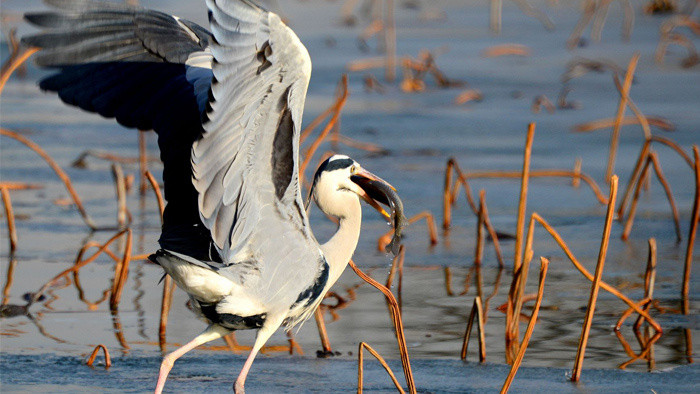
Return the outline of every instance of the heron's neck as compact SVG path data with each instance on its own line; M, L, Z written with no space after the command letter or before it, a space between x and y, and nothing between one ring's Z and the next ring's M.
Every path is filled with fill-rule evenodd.
M328 291L341 275L355 251L359 238L362 212L359 200L355 197L352 201L345 204L348 212L339 218L339 226L334 236L320 247L329 265L330 270L329 275L329 279L324 290Z

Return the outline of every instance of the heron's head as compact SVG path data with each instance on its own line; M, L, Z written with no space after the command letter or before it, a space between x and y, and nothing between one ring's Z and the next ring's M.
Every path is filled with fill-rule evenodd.
M360 164L347 156L341 155L334 155L320 165L315 175L307 206L312 195L320 208L326 213L336 217L343 218L350 208L349 204L361 198L376 209L389 220L391 216L381 207L380 203L394 209L394 199L398 200L393 186L375 175L362 168Z

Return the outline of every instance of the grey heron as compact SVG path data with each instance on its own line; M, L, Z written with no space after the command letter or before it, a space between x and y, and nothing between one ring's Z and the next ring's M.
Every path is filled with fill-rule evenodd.
M245 379L259 349L280 326L293 327L308 318L347 265L357 245L361 221L361 198L390 217L376 202L391 206L397 238L404 223L401 203L393 188L346 156L332 156L319 167L310 193L322 211L339 219L338 231L325 244L319 244L311 231L299 185L299 134L311 67L309 54L295 34L274 14L247 0L206 0L211 32L187 20L159 12L121 4L84 0L44 0L56 10L25 14L28 21L44 30L23 39L24 44L43 49L34 58L38 65L59 70L39 83L42 89L57 92L62 101L116 120L124 126L156 131L164 169L166 207L159 251L151 256L191 298L197 312L212 323L200 336L164 357L155 391L160 394L175 360L195 347L240 329L258 329L255 343L234 385L235 392L243 392Z

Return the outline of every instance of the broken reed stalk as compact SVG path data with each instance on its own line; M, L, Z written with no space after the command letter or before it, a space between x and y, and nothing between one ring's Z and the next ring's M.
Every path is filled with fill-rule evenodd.
M523 236L527 198L527 192L529 177L531 154L534 137L535 127L535 122L529 124L526 139L524 151L520 193L517 217L515 247L513 270L513 285L511 289L515 286L523 260L522 254ZM506 348L509 349L512 341L518 339L516 334L512 328L514 318L517 322L518 317L513 315L514 301L512 292L510 292L507 300L506 323L506 330L505 334ZM512 363L511 355L507 350L506 355L506 362Z
M451 224L451 215L452 207L456 202L460 185L464 187L466 199L473 213L478 216L478 209L473 199L471 189L465 175L459 166L455 158L449 158L447 162L445 177L445 187L443 195L443 228L446 234ZM484 204L484 223L492 240L494 248L500 267L505 266L497 234L489 218L487 206ZM458 180L452 184L452 170L457 174Z
M656 274L657 256L657 247L655 238L650 238L648 241L648 247L649 251L648 254L647 267L645 273L645 281L644 285L645 291L644 298L649 299L649 303L645 306L644 310L648 312L651 306L651 301L653 298ZM634 329L639 329L644 321L644 319L640 316L636 321L634 325Z
M534 221L531 216L528 227L524 251L524 258L523 263L518 271L514 276L508 298L513 299L513 310L511 324L508 329L511 333L513 347L509 350L515 351L519 345L517 343L519 336L519 324L522 307L524 303L524 293L527 280L529 273L529 267L534 253L532 248L534 237Z
M116 310L120 301L123 289L127 279L129 264L131 260L132 244L133 235L131 229L127 229L126 233L127 235L124 254L120 264L115 266L115 276L113 282L112 292L110 298L110 306L112 310Z
M102 344L98 344L94 349L88 358L86 362L88 366L92 367L95 360L100 349L102 348L105 359L105 369L107 369L111 367L112 363L111 362L111 358L108 349Z
M613 127L615 123L615 118L606 118L580 124L576 125L573 129L574 132L589 132L600 129L605 129ZM645 118L649 125L652 125L666 131L672 131L676 128L672 124L665 119L658 117L645 117ZM622 126L641 124L641 119L635 116L636 117L625 117L620 121Z
M700 153L697 145L693 145L693 150L695 162L695 197L691 216L691 220L687 247L685 257L683 280L681 295L681 309L683 314L687 316L690 312L689 297L690 280L693 255L694 244L700 222ZM688 361L692 363L692 338L690 329L685 329L686 347L686 356Z
M0 187L0 193L1 193L5 211L5 215L8 229L8 234L10 249L10 255L14 254L17 245L18 239L15 224L15 220L10 194L7 188L3 186L4 187Z
M30 304L36 302L46 290L55 284L62 278L71 273L80 270L81 268L97 259L111 244L129 230L125 229L120 231L106 242L91 256L85 260L81 260L84 250L81 250L73 266L63 271L47 282L35 293L30 302Z
M463 342L460 355L461 360L466 360L469 341L473 326L474 320L476 320L479 337L478 336L479 346L479 362L483 364L486 360L485 335L485 326L484 312L481 297L477 296L474 300L463 339Z
M159 185L150 171L146 170L144 174L145 178L147 179L151 186L156 196L160 214L161 224L163 221L163 217L165 206L164 200Z
M6 280L4 285L2 294L3 296L2 301L0 305L7 305L9 302L10 290L14 281L14 274L17 264L17 260L11 252L7 271Z
M619 142L619 134L622 120L624 117L625 111L627 107L627 101L637 63L640 55L637 51L632 57L629 63L625 76L624 82L622 86L621 96L618 107L610 143L609 157L606 172L606 181L610 182L614 171L616 153Z
M408 353L401 314L399 306L395 298L390 290L378 282L367 275L358 268L351 259L348 264L359 277L383 293L389 302L392 313L391 318L394 324L395 331L400 352L403 370L407 383L409 393L416 394L416 389Z
M682 238L680 224L680 219L678 210L676 206L674 198L669 184L666 179L664 175L659 161L656 152L650 152L650 157L656 174L659 181L663 187L671 208L673 216L675 229L677 237L677 242L681 242Z
M115 184L118 210L117 211L117 224L119 229L125 228L127 224L127 213L126 190L126 186L122 167L116 163L112 163L111 169Z
M640 175L636 184L629 211L627 219L625 223L623 231L621 237L622 240L627 240L632 227L641 190L641 188L648 176L648 171L651 164L651 160L649 156L647 156L647 160L642 169Z
M634 187L648 158L648 154L650 150L651 141L647 140L643 145L634 167L631 175L624 192L616 215L619 221L622 221L624 217L624 212L626 208L626 205L631 195L630 193Z
M574 169L574 177L572 177L572 187L577 188L578 188L580 184L580 180L582 173L582 161L580 157L579 157L575 160Z
M614 83L621 97L625 94L628 95L625 97L627 105L633 112L636 118L641 126L645 136L646 141L650 139L652 135L649 123L646 117L642 113L636 105L629 95L629 91L624 92L618 74L614 73L613 78Z
M322 347L322 354L327 355L332 354L332 350L326 328L325 323L322 312L320 306L315 310L314 315L317 326Z
M666 145L672 149L677 153L683 158L692 171L694 169L694 165L693 160L679 145L672 140L668 138L659 136L652 136L650 140L653 142L657 142Z
M555 177L572 178L572 181L583 180L590 188L595 195L597 200L603 205L607 205L607 197L604 196L600 188L592 178L579 170L543 169L545 170L532 170L529 174L529 178L544 178ZM522 178L522 171L479 171L477 172L469 172L464 174L465 179L486 178Z
M316 140L314 140L312 144L304 153L304 159L299 169L300 183L303 183L303 178L304 172L314 154L320 145L326 138L339 118L343 107L347 101L348 93L348 79L347 74L343 74L341 81L341 93L333 109L333 114L331 118Z
M628 366L636 361L646 357L653 351L653 346L656 341L662 336L662 333L656 331L656 334L648 341L639 354L633 357L629 360L623 363L618 366L619 369L624 369Z
M484 236L483 232L484 224L485 198L486 191L482 189L479 194L479 210L477 224L477 238L475 247L475 251L474 264L481 264L483 256L484 244Z
M533 310L529 320L528 325L517 354L514 360L510 371L501 390L501 393L507 393L510 386L524 357L528 345L536 324L539 311L543 297L544 286L549 264L549 260L543 257L540 257L541 266L540 270L538 290L537 296Z
M595 274L594 280L592 284L587 310L579 343L577 354L571 378L572 381L578 382L580 378L589 333L595 309L598 293L602 278L602 274L606 258L615 206L618 186L618 177L614 174L611 179L609 203L606 214L606 219Z
M40 49L32 47L33 48L28 48L23 51L14 51L8 60L3 66L2 73L0 73L0 95L4 89L5 85L9 79L12 73L18 68L30 57Z
M166 274L163 281L163 286L160 315L159 326L159 345L162 352L166 352L167 339L166 341L167 326L169 313L172 303L175 286L170 276Z
M0 187L9 190L35 190L42 189L45 187L40 184L35 184L20 182L0 182Z
M532 218L538 222L550 235L557 243L575 267L584 277L590 281L594 281L594 276L581 264L571 251L568 246L557 232L545 219L535 212L532 214ZM656 331L663 331L660 325L645 311L632 300L614 287L601 280L600 287L612 294L628 305L629 307L633 308L635 312L643 316Z
M422 219L425 219L428 232L429 241L431 245L436 245L438 241L437 227L436 226L434 217L430 211L424 211L408 219L408 225L412 224ZM394 229L390 229L388 232L379 237L377 243L379 251L384 251L386 246L390 243L394 233Z
M403 394L405 392L396 378L394 374L382 356L377 352L368 344L364 342L360 342L358 349L358 386L357 393L360 394L363 392L363 383L364 361L364 349L368 350L379 362L385 370L389 375L392 381L399 392Z
M72 185L70 178L65 172L40 146L23 136L17 133L4 128L0 128L0 135L6 136L16 140L29 148L39 155L52 169L63 182L73 201L87 226L94 230L98 230L98 228L83 206L79 197Z

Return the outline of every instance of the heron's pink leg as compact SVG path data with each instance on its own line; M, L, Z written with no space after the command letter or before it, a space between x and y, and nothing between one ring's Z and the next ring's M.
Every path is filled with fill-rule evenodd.
M237 379L234 385L234 394L245 394L244 386L247 375L258 352L276 330L280 325L282 321L281 319L272 319L269 316L263 327L258 331L254 345Z
M210 325L204 332L188 343L165 356L161 364L157 385L155 390L155 394L160 394L163 390L166 379L176 360L184 354L200 345L222 337L229 333L231 331L217 325Z

